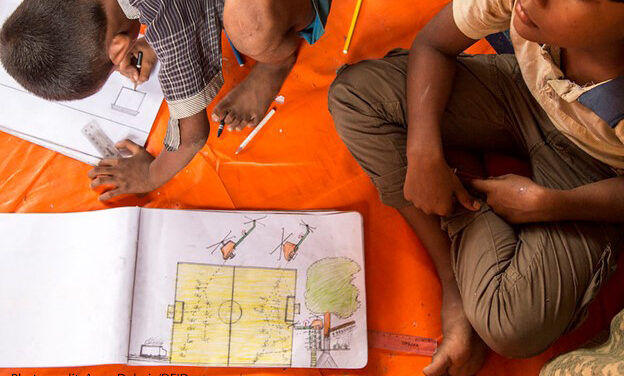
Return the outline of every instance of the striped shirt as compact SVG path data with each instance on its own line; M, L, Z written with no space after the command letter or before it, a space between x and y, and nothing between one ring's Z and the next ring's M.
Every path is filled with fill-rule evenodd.
M180 144L179 119L190 117L206 109L223 85L223 77L221 63L221 37L224 0L117 0L128 18L139 18L140 22L147 26L145 37L147 41L155 51L161 65L158 77L166 100L168 104L171 116L165 140L165 148L170 151L177 150Z

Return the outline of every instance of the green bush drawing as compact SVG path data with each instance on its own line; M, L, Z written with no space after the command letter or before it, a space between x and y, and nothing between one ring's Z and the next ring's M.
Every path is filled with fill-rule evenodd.
M361 270L360 266L352 260L347 258L326 258L315 262L307 269L307 277L305 297L306 306L310 312L317 314L322 314L329 312L334 314L342 319L348 318L360 307L360 302L358 301L359 291L356 286L352 284L355 274Z

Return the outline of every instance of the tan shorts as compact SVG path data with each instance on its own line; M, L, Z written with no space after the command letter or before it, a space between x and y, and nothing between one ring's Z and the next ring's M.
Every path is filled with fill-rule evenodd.
M622 246L624 226L604 223L568 222L509 225L486 205L477 213L461 210L441 221L452 242L452 262L466 312L474 328L493 350L509 356L530 356L542 351L562 334L578 325L585 317L588 305L608 276L614 271L617 254ZM557 130L526 87L514 55L459 56L454 86L441 125L441 131L444 148L480 153L487 151L500 152L524 157L531 163L532 179L539 184L556 189L569 189L616 176L612 169L584 153ZM339 134L353 155L375 184L384 203L397 208L411 205L403 196L406 168L406 90L407 50L393 50L383 59L366 61L342 68L330 90L329 106Z

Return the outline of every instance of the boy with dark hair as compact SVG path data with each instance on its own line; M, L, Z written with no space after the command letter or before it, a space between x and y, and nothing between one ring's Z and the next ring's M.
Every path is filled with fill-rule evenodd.
M4 68L28 90L41 97L51 100L70 100L79 99L94 93L103 85L113 68L113 64L102 47L106 41L107 19L103 8L97 1L27 1L13 15L13 28L10 22L0 35L0 54ZM74 21L68 24L65 19L59 19L54 12L62 14ZM139 32L137 27L134 34Z
M209 122L205 111L224 83L221 68L221 32L224 27L239 51L258 61L247 78L217 105L212 116L216 122L224 121L231 128L258 125L295 63L297 51L302 38L312 44L322 36L332 0L261 0L251 2L244 0L24 0L4 24L0 33L0 60L7 71L24 87L35 94L51 100L70 100L88 97L100 88L114 68L138 83L146 81L157 57L161 64L159 78L171 115L163 152L155 160L145 149L127 140L117 145L131 150L133 156L125 159L105 160L89 173L93 187L110 184L116 188L101 195L100 200L106 200L123 193L145 193L160 187L185 166L204 145L209 133ZM139 75L133 63L139 51L144 53L143 65ZM146 38L136 41L141 23L147 25Z
M383 202L398 209L426 246L435 264L443 289L442 314L443 341L430 364L424 371L426 375L472 375L482 366L486 346L508 357L528 357L539 353L584 320L588 305L613 270L624 240L624 50L624 5L621 1L519 0L456 0L443 9L417 36L410 51L395 50L381 60L366 61L343 69L330 89L329 106L341 138L378 188ZM514 175L485 179L479 159L469 154L487 151L512 153L531 162L532 179ZM459 54L484 36L509 29L516 54L469 56ZM457 149L465 153L462 159L451 159ZM470 190L487 197L486 201L476 200Z

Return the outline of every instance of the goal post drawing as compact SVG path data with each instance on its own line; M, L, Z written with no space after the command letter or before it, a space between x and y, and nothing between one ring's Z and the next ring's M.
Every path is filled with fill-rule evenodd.
M169 305L166 316L172 320L172 338L170 356L171 363L231 366L259 365L266 366L292 366L293 330L295 317L300 311L300 306L296 301L296 281L297 273L295 269L286 269L178 263L174 305Z

